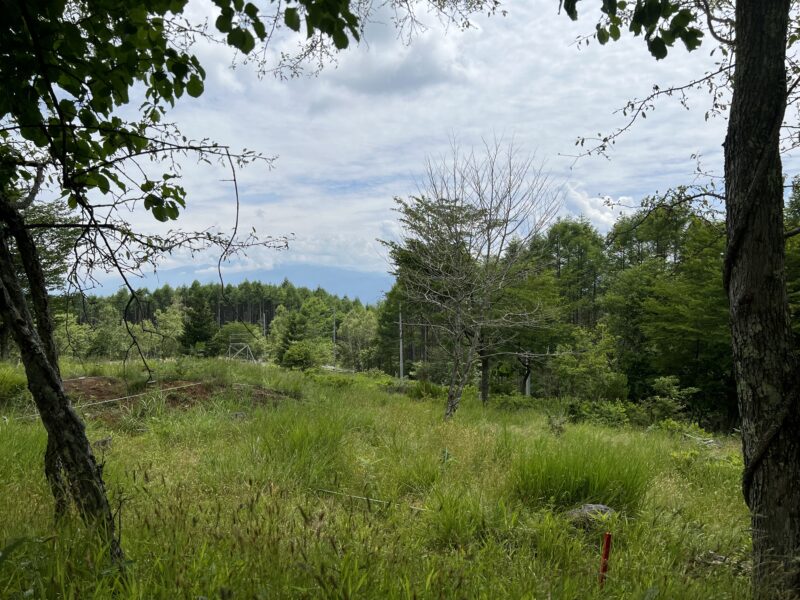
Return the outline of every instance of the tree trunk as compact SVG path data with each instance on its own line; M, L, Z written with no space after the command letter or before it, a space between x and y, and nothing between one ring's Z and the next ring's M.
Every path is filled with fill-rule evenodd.
M479 327L478 331L471 337L470 342L465 352L463 349L460 342L456 341L456 346L453 352L454 361L448 388L448 396L445 414L445 421L453 417L460 404L463 391L469 381L477 352L478 352L478 341L481 335Z
M122 554L114 532L114 522L102 477L102 467L96 462L81 419L74 411L65 393L58 365L45 283L36 247L20 216L5 198L0 198L0 309L0 317L9 327L20 352L30 390L48 435L44 463L46 476L55 500L56 518L64 515L71 497L83 519L97 528L110 547L113 559L122 559ZM25 269L36 320L31 314L13 263L9 247L9 232L13 235Z
M9 341L9 328L3 321L0 325L0 360L7 360L9 356L10 352Z
M785 52L790 1L738 0L736 8L736 53L732 103L725 147L728 246L725 263L725 282L730 305L734 365L742 427L744 459L743 492L751 511L754 560L754 598L800 598L800 571L797 560L800 553L800 453L797 364L791 334L784 270L783 203L783 178L778 139L787 101Z
M481 348L480 353L481 369L480 392L481 401L484 406L488 405L490 390L489 391L490 376L490 358L485 348Z
M447 402L445 414L445 420L448 420L453 417L459 406L461 397L461 390L456 387L458 386L449 386L448 391Z
M529 397L531 392L531 377L532 371L531 364L531 360L529 356L526 356L524 361L521 361L524 368L523 376L520 383L520 391L524 396Z

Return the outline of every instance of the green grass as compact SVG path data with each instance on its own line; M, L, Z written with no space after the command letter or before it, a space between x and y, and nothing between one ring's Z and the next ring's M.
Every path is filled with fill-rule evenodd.
M112 448L104 454L106 478L114 506L121 507L122 541L128 561L125 578L106 561L104 551L74 517L56 528L52 523L52 502L40 468L45 437L37 421L0 421L0 598L451 598L747 598L748 515L739 493L739 442L727 438L719 448L707 449L684 437L666 432L567 424L562 436L551 433L544 411L484 409L469 396L453 421L443 423L441 401L412 399L390 390L389 378L320 373L307 375L266 366L186 359L154 365L163 381L209 380L224 383L204 401L186 408L174 407L155 391L117 411L114 420L94 415L87 422L90 440L113 437ZM618 512L589 531L571 526L564 512L585 502L605 502ZM614 536L609 581L601 592L596 581L602 532L607 528ZM122 373L119 365L65 365L66 376ZM723 565L707 559L712 552L727 557Z

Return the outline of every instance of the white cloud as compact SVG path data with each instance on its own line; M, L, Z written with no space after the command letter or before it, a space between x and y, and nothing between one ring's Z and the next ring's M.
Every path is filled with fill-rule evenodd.
M602 158L573 159L576 137L609 131L626 123L624 117L613 112L630 98L647 94L654 83L676 84L701 75L713 64L704 50L689 54L677 47L664 62L652 59L641 39L626 39L614 44L576 48L575 36L593 31L593 15L585 14L576 24L558 13L555 0L538 0L525 3L508 3L509 17L475 18L476 28L463 32L427 17L429 28L406 46L389 24L375 23L369 26L366 43L340 54L338 64L314 78L285 81L269 78L259 81L251 64L231 70L232 51L222 46L199 45L197 51L207 71L206 93L199 100L183 99L170 116L191 138L210 137L233 147L253 148L279 157L272 171L258 163L236 173L242 198L241 223L265 234L296 234L290 250L283 253L254 250L236 269L294 263L341 266L366 271L386 271L386 257L376 239L397 234L392 197L413 194L427 155L445 153L452 134L464 145L479 143L482 137L513 134L516 141L546 162L556 181L565 184L565 209L588 218L605 231L617 215L602 204L602 196L636 198L693 180L693 153L703 154L706 166L719 170L725 122L721 119L704 122L703 115L710 100L700 91L690 98L693 111L685 111L675 99L665 99L645 121L638 122L613 148L610 161ZM235 208L227 167L185 163L184 182L189 194L189 204L181 223L188 228L231 227ZM213 15L213 5L206 1L192 3L197 15ZM293 46L295 39L284 37L277 41L281 49Z

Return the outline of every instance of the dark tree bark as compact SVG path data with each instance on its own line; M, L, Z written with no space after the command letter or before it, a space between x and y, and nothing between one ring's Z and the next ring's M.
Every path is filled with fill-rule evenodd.
M517 357L524 369L522 377L520 381L520 393L526 396L530 396L530 380L532 373L531 357L525 354L524 359Z
M10 331L8 326L4 322L0 322L0 360L4 360L8 359L10 352L9 341L9 337Z
M484 406L488 405L490 389L489 391L490 377L490 358L487 349L482 346L479 353L480 357L481 374L480 383L480 395L481 401Z
M751 510L754 560L754 597L759 598L800 598L800 449L798 403L798 366L791 334L784 267L783 206L783 176L778 140L787 102L787 86L785 65L789 1L738 0L736 7L736 63L725 153L728 246L725 264L725 282L730 304L734 364L741 418L745 468L742 491Z
M10 329L13 337L19 348L30 391L35 402L48 436L44 460L45 474L54 497L56 518L63 516L71 498L85 522L95 525L105 540L110 544L112 556L118 560L122 555L114 533L114 522L104 485L101 466L96 462L81 419L73 409L64 389L58 365L45 281L35 243L25 228L22 218L7 199L0 197L0 316ZM13 262L9 243L12 237L24 267L33 311L31 312Z

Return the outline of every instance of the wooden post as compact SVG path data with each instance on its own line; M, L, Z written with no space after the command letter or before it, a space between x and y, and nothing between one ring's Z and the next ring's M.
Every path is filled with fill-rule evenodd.
M604 585L608 569L608 565L611 547L611 533L607 531L604 535L602 548L600 570L598 583L599 582L601 589Z
M400 303L399 314L399 374L401 382L403 381L404 377L404 359L403 352L404 348L403 339L402 314L402 306Z

